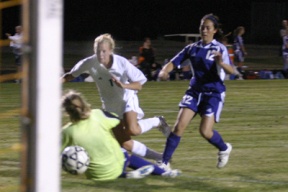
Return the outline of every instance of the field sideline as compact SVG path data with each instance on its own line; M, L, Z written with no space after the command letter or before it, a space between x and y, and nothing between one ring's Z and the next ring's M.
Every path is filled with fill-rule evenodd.
M199 120L198 116L190 123L172 160L172 166L182 170L183 174L175 179L150 176L144 179L136 180L119 179L114 181L104 182L94 182L87 180L82 176L73 176L62 172L62 182L61 187L63 192L123 192L143 191L152 192L186 192L190 191L201 192L207 191L218 192L258 192L268 191L283 192L288 190L288 171L287 160L288 144L287 140L288 130L288 80L246 80L242 81L226 81L227 88L225 105L221 117L220 123L215 125L215 129L221 133L225 141L230 142L233 146L229 164L225 168L220 170L216 168L217 150L200 137L198 130ZM20 165L17 145L20 137L19 128L20 88L20 84L10 83L0 83L0 192L10 192L19 191L19 181ZM139 93L140 105L145 113L145 117L152 117L156 115L164 115L170 125L174 124L178 110L177 105L188 85L188 81L171 81L169 82L148 82ZM94 108L99 108L101 104L94 83L65 83L63 90L71 88L82 92ZM166 140L158 130L152 130L142 135L134 138L145 143L149 147L162 152ZM64 117L63 124L68 120Z

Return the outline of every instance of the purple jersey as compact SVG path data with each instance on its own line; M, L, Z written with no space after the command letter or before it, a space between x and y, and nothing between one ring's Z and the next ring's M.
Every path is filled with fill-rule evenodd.
M243 47L244 43L242 36L236 36L234 39L233 47L234 51L235 52L242 51L241 48L242 45Z
M192 71L194 72L193 76L190 81L190 88L197 91L202 92L212 92L221 93L226 90L224 83L225 73L222 67L216 64L214 57L214 52L219 51L222 55L223 62L226 64L231 65L227 49L224 45L215 40L210 43L204 46L201 39L200 41L194 43L187 46L174 57L171 61L177 68L180 64L188 58L191 62Z
M283 36L283 41L282 50L283 54L282 52L283 55L288 55L288 50L287 46L288 42L288 35L284 35L286 36Z

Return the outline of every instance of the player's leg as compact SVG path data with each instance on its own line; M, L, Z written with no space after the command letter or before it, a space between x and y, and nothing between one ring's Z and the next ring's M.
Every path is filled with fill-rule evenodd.
M138 120L138 124L141 130L141 134L142 134L154 128L158 128L161 133L166 137L168 137L171 132L171 127L167 124L166 119L162 116L156 116L156 117L144 119Z
M150 118L145 119L137 120L138 113L137 113L134 111L125 112L123 118L125 127L129 133L130 135L134 136L142 134L154 128L158 127L161 132L167 137L170 133L171 132L171 128L169 126L166 122L165 118L162 116Z
M144 168L144 171L146 171L149 166L153 166L154 168L153 172L151 173L154 175L158 175L171 177L175 177L179 175L180 175L181 171L177 169L167 171L158 166L157 165L145 160L140 157L133 155L131 155L129 161L130 161L128 167L129 167L133 169L137 171L133 172L133 171L127 174L132 176L132 178L137 177L139 174L137 170Z
M195 114L195 112L188 108L181 108L178 114L178 116L176 122L174 126L174 130L169 136L166 141L166 144L163 155L162 163L161 167L165 167L168 163L177 147L184 132L189 123Z
M121 122L118 126L113 129L112 130L116 138L120 145L121 146L128 151L132 152L132 153L146 158L151 159L158 161L162 159L162 154L153 150L149 148L144 144L138 141L132 140L130 135L125 131L127 130L123 128L123 124Z
M131 159L130 161L130 156L125 149L121 148L123 152L125 159L122 173L119 177L131 179L138 179L143 178L148 175L149 175L153 172L154 168L154 166L152 165L144 165L142 164L134 169L134 171L127 172L126 170L129 166Z
M220 134L215 130L213 130L213 125L214 127L215 122L219 122L220 116L222 109L224 101L225 96L225 92L221 94L215 94L207 96L205 96L205 101L206 105L201 113L201 121L199 131L202 137L206 139L209 143L213 145L219 150L218 157L218 162L217 167L220 168L224 167L227 163L229 159L230 151L231 153L232 148L231 144L227 143L225 143Z
M139 101L137 95L132 96L134 97L129 98L129 99L126 104L125 110L123 116L124 123L125 127L130 132L129 134L135 136L133 135L138 135L146 132L154 128L158 127L161 132L167 137L170 133L171 129L168 125L165 120L162 116L145 119L141 119L144 117L144 113L142 109L141 109L139 105Z

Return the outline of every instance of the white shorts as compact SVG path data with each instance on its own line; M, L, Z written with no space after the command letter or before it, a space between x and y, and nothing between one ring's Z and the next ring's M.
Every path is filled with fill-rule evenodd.
M129 98L126 104L125 110L124 113L131 111L133 111L137 113L137 119L142 119L144 117L144 113L142 109L139 106L139 100L136 94L134 96Z
M122 100L117 102L115 101L109 101L111 102L106 101L107 105L106 106L103 102L102 105L103 109L108 111L116 113L119 117L121 119L123 119L123 114L130 111L133 111L137 113L137 119L141 119L144 117L144 113L142 109L139 106L139 102L137 94L130 94L127 99L127 100L126 104L124 100Z

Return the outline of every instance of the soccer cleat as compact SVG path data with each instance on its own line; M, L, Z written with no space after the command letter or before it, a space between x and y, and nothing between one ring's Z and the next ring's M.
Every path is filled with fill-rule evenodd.
M126 178L131 179L140 179L145 177L151 174L154 170L154 165L148 165L141 167L133 171L131 171L126 174Z
M164 117L162 116L157 116L158 119L159 117L160 123L160 124L158 128L166 138L170 135L171 131L171 129L169 125L167 123Z
M169 170L163 173L162 176L165 177L169 177L174 178L178 176L182 173L181 170L177 169L172 169L174 170Z
M156 163L158 167L166 171L171 171L170 163L169 162L166 164L161 161L157 161Z
M226 143L227 147L228 148L224 151L219 151L218 156L218 161L217 168L222 168L227 164L229 160L229 156L232 150L232 145L230 143Z

